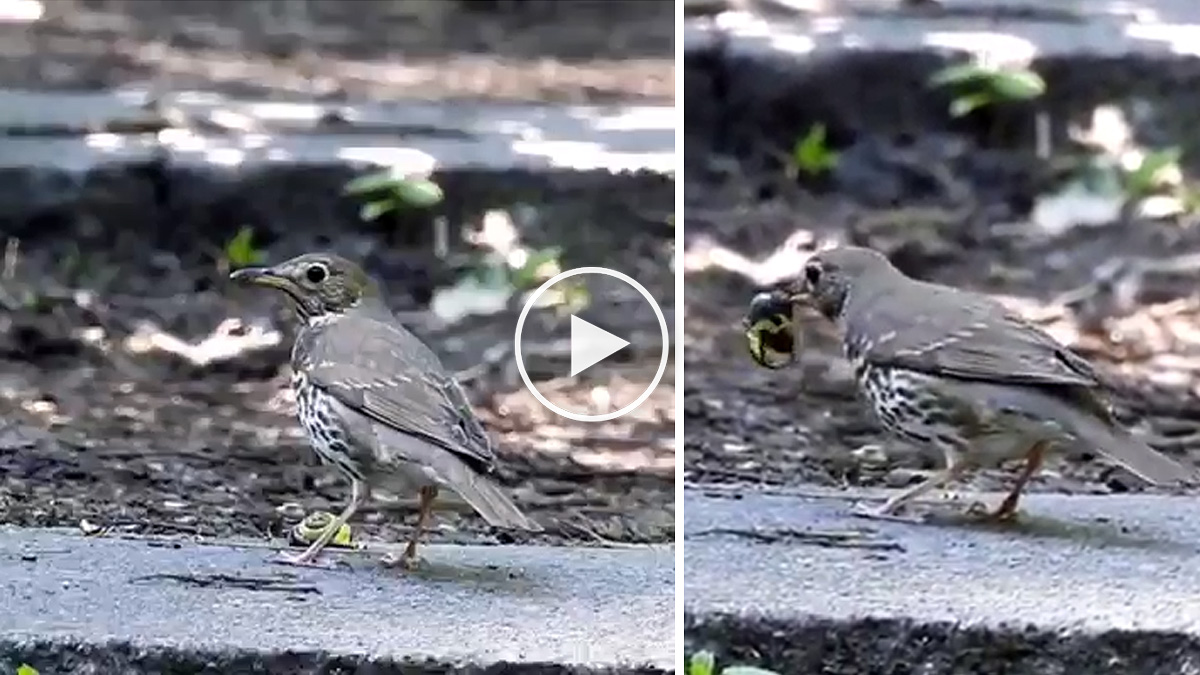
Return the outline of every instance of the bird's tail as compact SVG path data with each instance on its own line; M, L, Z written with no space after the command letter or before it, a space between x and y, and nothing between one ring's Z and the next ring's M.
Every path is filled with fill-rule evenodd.
M464 465L462 473L456 472L454 476L447 476L451 487L492 526L530 531L542 531L542 527L523 513L491 478L477 473Z
M1081 409L1064 399L1033 388L989 385L976 386L973 392L995 407L1025 410L1036 409L1041 417L1054 420L1073 436L1081 446L1098 452L1149 482L1157 484L1189 484L1199 479L1195 472L1149 446L1126 430Z
M1127 431L1075 411L1075 416L1081 418L1072 425L1080 442L1095 449L1143 479L1155 484L1173 484L1195 481L1197 477L1194 472L1146 444Z
M542 531L542 527L523 513L491 478L481 473L450 451L413 438L391 428L376 426L375 431L384 450L396 454L383 458L392 463L413 464L421 468L423 477L434 479L439 486L447 488L460 496L492 526L530 531Z

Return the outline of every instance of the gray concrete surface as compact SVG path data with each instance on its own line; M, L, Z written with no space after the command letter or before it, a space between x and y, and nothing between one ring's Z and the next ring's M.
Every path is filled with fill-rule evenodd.
M274 550L242 545L89 538L62 531L0 529L0 666L25 658L44 673L93 672L162 672L169 665L203 668L206 663L224 663L227 669L211 672L244 672L228 664L263 668L252 672L316 672L317 667L366 661L377 665L370 672L390 672L388 664L417 663L404 673L482 672L504 662L519 664L503 672L665 672L673 660L674 588L672 548L588 549L583 548L432 546L424 549L424 567L411 576L381 568L367 554L341 554L352 565L334 570L300 569L269 563ZM85 657L103 665L89 672L78 664Z
M1026 60L1030 58L1085 53L1090 55L1169 54L1195 56L1200 53L1200 4L1190 0L1140 0L1136 2L1109 2L1102 0L1057 0L1053 2L978 0L943 0L944 12L898 10L898 2L883 3L836 1L816 3L815 11L773 12L770 17L743 11L726 11L714 16L687 21L683 37L686 51L706 47L720 34L729 40L729 48L746 53L783 53L817 55L847 51L914 51L937 49L975 53L1002 60Z
M762 494L749 487L739 490L699 488L686 491L684 535L685 605L691 642L734 652L747 646L786 661L790 668L826 663L825 658L860 666L924 662L922 673L984 672L958 669L953 656L967 646L1013 667L995 672L1196 672L1200 664L1200 525L1195 498L1140 495L1075 496L1034 494L1023 500L1023 521L1007 529L970 524L939 511L932 525L865 520L848 514L854 501L841 494L815 491L806 496ZM1163 656L1163 666L1192 664L1181 670L1128 669L1133 658L1163 650L1168 642L1174 652ZM1016 667L1030 650L1041 655L1038 670ZM1109 665L1090 661L1102 654L1117 654ZM847 654L829 645L859 644Z
M393 166L404 173L426 173L435 169L554 169L669 172L674 168L674 112L668 106L553 106L528 104L423 102L326 106L303 103L234 100L206 92L177 92L150 102L148 92L77 93L0 91L0 167L34 167L84 171L106 163L142 161L157 157L177 166L221 165L251 167L274 163L336 164L357 163ZM324 118L335 113L334 123Z

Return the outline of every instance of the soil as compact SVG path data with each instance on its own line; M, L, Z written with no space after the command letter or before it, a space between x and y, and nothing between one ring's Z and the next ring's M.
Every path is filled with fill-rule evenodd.
M1157 220L1132 218L1052 235L1027 226L1030 204L1055 184L1047 164L1016 144L984 147L969 135L932 129L922 135L850 134L836 140L842 159L848 163L837 187L825 181L787 179L778 164L748 162L713 153L708 139L693 134L685 153L685 266L687 273L685 359L685 476L687 481L805 486L907 486L943 464L942 457L887 438L856 397L850 371L829 322L810 312L800 315L803 349L796 363L777 372L756 367L748 356L740 322L758 283L752 278L770 268L795 268L817 247L844 242L884 250L903 271L918 278L996 294L1095 363L1112 382L1120 417L1164 452L1190 466L1200 466L1200 347L1194 330L1200 318L1196 262L1186 256L1200 251L1200 233L1195 216ZM1095 493L1156 489L1091 455L1055 456L1028 489ZM980 471L958 487L964 492L1010 487L1018 465ZM780 137L763 141L785 151L789 141ZM863 161L864 152L873 159L905 157L905 161ZM879 190L896 192L873 201Z
M203 536L277 537L304 512L340 509L349 488L334 472L317 464L294 419L287 363L294 323L277 297L229 286L222 248L242 224L253 227L256 247L272 263L313 248L333 250L357 259L385 285L391 306L462 376L478 412L498 443L503 483L547 532L524 540L583 545L674 540L674 367L640 409L608 425L575 423L551 414L530 395L508 364L515 311L445 325L426 312L432 293L459 278L472 246L455 240L450 258L435 257L428 240L434 212L364 226L340 188L353 174L348 167L281 167L237 178L141 165L98 168L80 179L71 199L7 210L3 229L9 237L0 284L0 523ZM468 97L587 101L670 98L672 3L478 3L436 3L443 30L382 30L372 24L374 11L423 3L363 2L334 21L339 3L303 2L329 31L296 54L271 52L282 42L263 33L254 13L271 3L48 2L47 18L6 49L31 48L0 67L0 87L103 88L156 79L174 87L205 87L232 94L350 97ZM663 221L673 211L673 181L660 175L454 172L434 177L444 186L451 232L477 225L486 210L508 211L531 246L562 246L562 266L605 265L624 270L649 288L669 315L675 308L670 261L674 233ZM543 380L561 396L590 401L605 391L617 402L644 388L659 364L656 350L637 350L589 369L589 378ZM395 540L407 534L415 512L413 495L381 496L355 520L357 538ZM448 505L438 513L434 540L509 542L516 535L492 531L473 514ZM601 326L627 324L625 304L596 293L587 312ZM294 63L316 54L327 91L295 86ZM565 330L567 317L548 314L541 320L553 331Z

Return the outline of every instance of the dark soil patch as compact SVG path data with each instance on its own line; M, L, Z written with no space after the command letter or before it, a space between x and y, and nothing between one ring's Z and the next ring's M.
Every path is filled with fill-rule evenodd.
M830 325L815 315L804 317L805 355L796 365L777 372L755 368L747 355L740 322L756 284L746 276L718 270L739 261L724 248L746 255L748 273L764 270L763 258L788 250L793 264L821 243L838 242L878 247L911 276L1003 295L1098 365L1113 380L1122 417L1158 437L1153 444L1190 465L1200 464L1200 343L1194 335L1200 316L1196 265L1143 275L1122 273L1096 284L1103 271L1200 252L1200 233L1191 217L1162 221L1130 219L1050 237L1010 224L1025 222L1036 196L1056 186L1057 174L1031 152L1027 133L1010 132L984 140L976 126L950 120L943 100L920 86L944 60L931 54L856 54L808 68L712 51L689 56L685 185L687 296L686 300L685 465L689 480L845 486L910 484L943 460L888 440L860 404ZM1158 136L1180 144L1193 160L1198 149L1189 137L1171 133L1176 110L1185 120L1192 110L1183 91L1173 98L1169 84L1198 76L1195 61L1182 60L1159 66L1133 58L1105 70L1102 63L1041 63L1051 88L1048 104L1062 122L1100 102L1146 96L1159 114ZM832 185L785 180L777 158L815 121L828 122L842 161ZM1036 480L1033 490L1104 492L1147 489L1135 478L1092 457L1061 457ZM970 487L999 489L1012 479L1011 466L978 474ZM1033 129L1030 109L1005 111L1004 128ZM1071 302L1063 294L1091 287Z
M674 3L664 0L525 0L490 2L443 0L364 0L352 3L316 0L295 3L264 0L231 3L202 0L56 0L46 3L46 15L38 22L0 25L0 86L36 89L105 89L120 86L150 86L161 90L204 89L235 95L313 97L323 100L476 97L538 101L607 102L637 98L664 101L673 99Z
M434 290L457 278L463 270L432 255L427 239L433 213L370 227L357 221L355 204L338 193L352 172L344 167L275 167L233 179L215 172L105 168L84 177L74 195L48 207L35 198L5 211L3 230L11 237L0 303L0 522L24 525L122 525L133 531L257 536L278 533L287 522L285 505L336 510L347 498L347 485L333 472L317 465L293 417L287 360L292 322L278 298L230 286L217 260L224 244L242 224L252 225L270 262L307 250L326 248L356 258L385 283L391 303L455 370L472 370L467 384L478 409L499 443L503 477L517 499L549 530L542 541L588 543L604 539L639 542L673 540L674 383L669 374L645 404L629 415L605 425L575 423L549 414L513 376L507 355L487 362L484 355L512 343L515 311L439 327L422 312ZM659 175L455 173L442 176L453 233L491 208L525 214L514 219L530 244L562 246L564 267L603 265L623 270L649 287L667 312L675 311L669 258L674 232L660 221L673 208L673 182ZM618 400L625 388L641 391L654 374L660 356L650 349L625 362L602 362L585 378L546 382L570 397L586 399L598 387L607 387ZM218 331L235 337L254 331L284 331L280 344L198 364L171 354L170 340L196 343ZM359 520L366 536L388 539L403 536L413 494L396 503L375 502ZM474 514L442 512L441 538L495 541ZM589 310L596 321L620 324L626 309L599 295ZM545 321L566 331L567 316Z

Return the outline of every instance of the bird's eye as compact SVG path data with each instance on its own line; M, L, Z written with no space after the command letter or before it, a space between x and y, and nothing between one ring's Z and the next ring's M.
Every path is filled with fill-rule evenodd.
M815 287L820 281L822 272L819 266L814 264L811 264L805 267L805 277L808 283L811 287Z
M326 279L328 275L328 271L325 265L321 264L313 264L306 269L305 274L307 280L311 283L316 284L320 283Z

